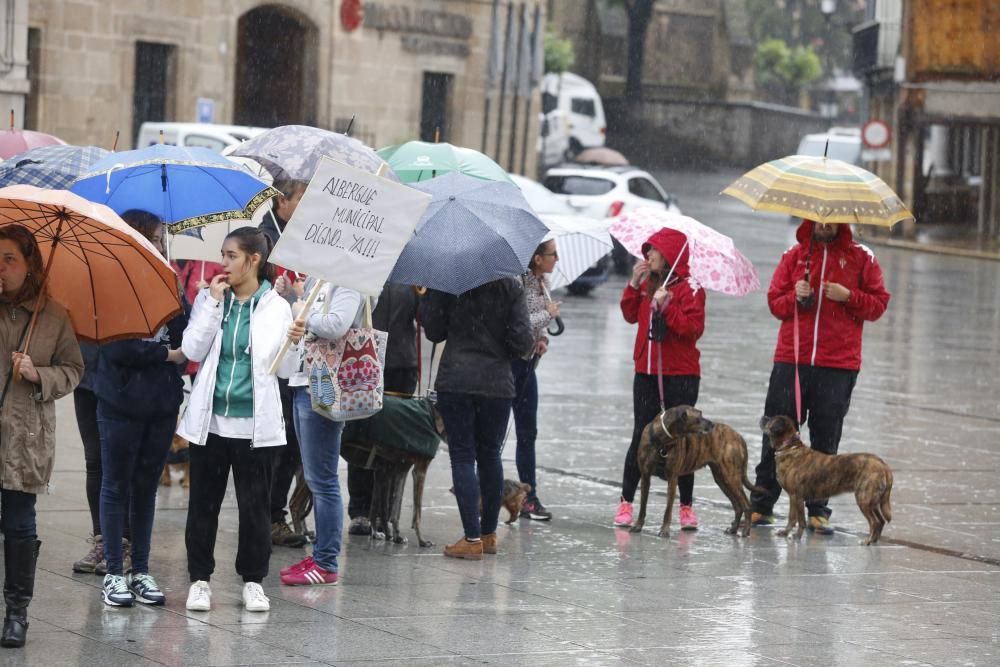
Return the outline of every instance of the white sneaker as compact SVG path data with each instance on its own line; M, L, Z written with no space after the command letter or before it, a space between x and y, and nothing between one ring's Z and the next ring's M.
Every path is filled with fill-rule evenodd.
M192 611L210 611L211 607L211 590L208 581L199 580L191 584L186 603L186 609Z
M263 612L269 611L270 607L269 600L265 594L262 587L259 583L251 582L246 582L243 589L243 600L246 611Z

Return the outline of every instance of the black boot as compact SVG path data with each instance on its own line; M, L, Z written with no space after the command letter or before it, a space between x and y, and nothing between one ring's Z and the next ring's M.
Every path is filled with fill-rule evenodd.
M3 590L6 607L4 624L0 638L0 647L24 647L28 627L27 610L33 594L37 558L41 542L36 540L22 540L12 541L4 540L5 580Z

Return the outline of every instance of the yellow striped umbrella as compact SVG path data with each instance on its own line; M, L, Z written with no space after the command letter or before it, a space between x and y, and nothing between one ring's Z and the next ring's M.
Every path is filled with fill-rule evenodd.
M914 217L893 190L882 180L870 172L836 159L812 156L792 155L757 166L726 188L722 193L736 198L755 210L778 212L825 223L856 223L889 227Z

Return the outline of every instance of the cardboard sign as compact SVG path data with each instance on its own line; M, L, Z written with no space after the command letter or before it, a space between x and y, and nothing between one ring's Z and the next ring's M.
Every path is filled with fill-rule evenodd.
M429 195L324 156L270 257L273 263L370 296L377 296L431 199Z

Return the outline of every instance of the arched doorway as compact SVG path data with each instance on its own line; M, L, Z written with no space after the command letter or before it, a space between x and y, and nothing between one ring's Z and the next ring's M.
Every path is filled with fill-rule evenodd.
M236 81L234 119L236 124L270 127L287 124L316 125L316 107L318 76L318 29L306 16L295 10L278 4L260 6L243 14L239 19L236 58Z

